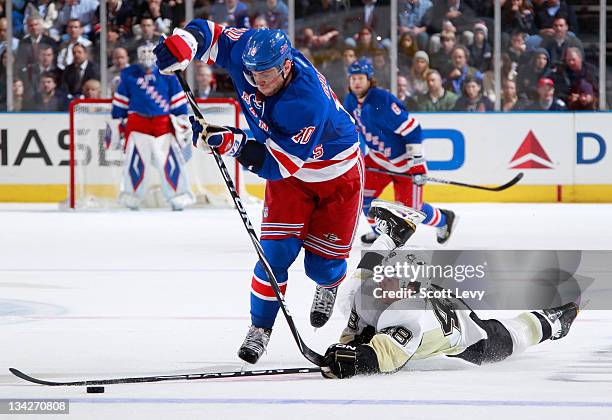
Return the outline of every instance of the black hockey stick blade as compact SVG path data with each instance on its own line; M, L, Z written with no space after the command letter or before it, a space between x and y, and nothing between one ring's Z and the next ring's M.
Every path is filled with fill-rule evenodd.
M269 376L311 373L319 373L322 371L318 368L308 368L272 369L253 371L218 372L155 376L129 377L109 379L99 379L75 381L51 381L39 379L26 374L15 368L9 368L10 372L21 379L36 384L48 386L80 386L103 385L138 383L145 383L171 381L216 379L229 378Z
M260 261L267 275L281 310L284 316L301 353L308 360L317 366L323 366L323 356L309 348L302 339L287 306L275 276L261 246L259 240L248 215L236 190L235 186L222 158L217 149L211 147L211 151L223 178L227 188L239 213ZM201 111L198 106L192 91L189 85L179 70L174 72L186 96L195 115L205 124L205 120ZM206 125L205 130L211 126Z
M524 174L523 172L519 172L516 176L506 183L502 185L494 187L489 187L480 185L465 183L443 179L433 177L425 176L427 182L432 182L437 183L457 186L488 191L497 192L505 190L515 185L523 178ZM413 175L399 173L395 173L391 171L384 170L373 168L366 168L367 171L382 173L394 176L401 177L412 177Z

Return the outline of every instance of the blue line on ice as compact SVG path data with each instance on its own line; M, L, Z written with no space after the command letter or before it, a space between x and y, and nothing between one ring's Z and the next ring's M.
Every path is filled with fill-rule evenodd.
M213 404L286 405L367 405L432 406L436 405L459 406L499 406L522 407L575 407L598 408L612 408L612 401L548 401L474 400L371 400L349 399L247 399L203 398L104 398L97 399L87 398L70 398L70 403L103 404Z

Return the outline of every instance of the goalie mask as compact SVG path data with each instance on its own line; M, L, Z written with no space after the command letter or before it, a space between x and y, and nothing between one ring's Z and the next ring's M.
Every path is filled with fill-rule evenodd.
M138 62L143 68L148 69L152 69L155 65L156 61L156 57L153 51L155 47L152 43L147 43L137 48L137 56Z

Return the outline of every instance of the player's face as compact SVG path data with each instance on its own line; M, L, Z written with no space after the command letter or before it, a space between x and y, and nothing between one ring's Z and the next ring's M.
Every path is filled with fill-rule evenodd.
M370 86L370 82L365 74L356 74L350 76L349 81L349 86L351 91L359 98L363 97L366 93Z
M285 81L280 71L276 68L272 68L261 72L253 72L253 78L259 91L266 96L271 96L277 93L284 85ZM284 67L285 74L288 74L291 65L289 61L286 61Z

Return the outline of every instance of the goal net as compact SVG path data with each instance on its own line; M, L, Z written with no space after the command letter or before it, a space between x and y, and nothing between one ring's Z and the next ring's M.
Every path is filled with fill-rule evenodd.
M70 107L70 178L67 204L72 208L81 209L121 208L118 198L124 157L122 145L118 144L107 149L105 144L108 139L111 124L118 124L117 120L111 120L111 99L74 100ZM190 155L187 165L191 188L197 199L195 206L230 206L232 202L222 177L212 155L196 149L186 148L186 157ZM218 125L239 126L240 111L238 103L232 99L210 99L197 101L208 123ZM147 192L141 207L154 208L168 206L161 192L160 174L153 168L147 172ZM241 186L239 165L234 158L223 158L238 191Z

